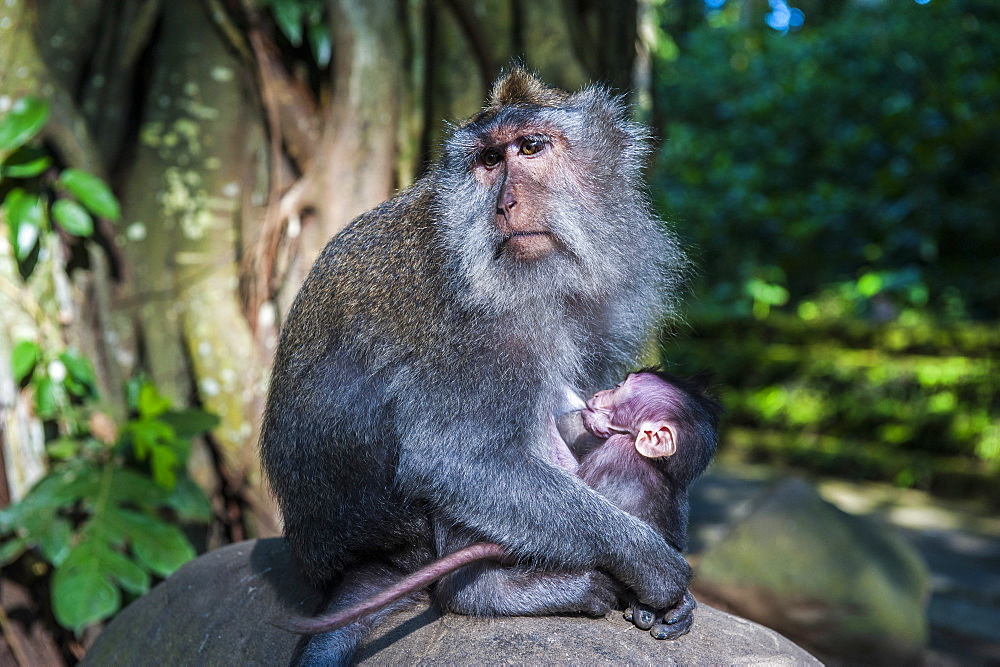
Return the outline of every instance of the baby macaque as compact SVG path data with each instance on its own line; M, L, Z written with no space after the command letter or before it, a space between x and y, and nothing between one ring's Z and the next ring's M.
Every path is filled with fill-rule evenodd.
M618 387L596 393L580 413L586 432L605 440L588 452L576 443L572 448L582 461L576 472L588 485L619 507L653 526L679 551L687 547L688 488L707 467L717 446L720 405L707 396L700 381L677 378L658 370L643 370L629 375Z
M687 488L705 470L716 449L721 406L706 395L701 382L677 378L658 370L648 369L632 373L617 387L596 393L577 414L585 430L568 445L561 438L553 444L553 458L557 464L575 471L585 483L620 508L650 524L679 552L686 547L688 512ZM480 542L459 548L354 605L322 617L296 619L281 626L304 635L326 632L352 624L425 587L460 568L481 561L497 561L504 565L513 565L515 560L500 546L489 542ZM649 630L656 638L675 638L689 631L694 600L686 593L679 606L660 615L633 602L627 614L635 624ZM540 570L517 573L523 585L526 576L537 581L557 575ZM436 591L435 600L445 609L456 607L447 592ZM607 609L616 601L606 600Z

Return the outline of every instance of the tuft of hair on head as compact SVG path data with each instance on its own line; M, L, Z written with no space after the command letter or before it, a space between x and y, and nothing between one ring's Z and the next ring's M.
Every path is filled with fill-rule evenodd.
M488 108L498 108L504 106L527 106L556 107L560 105L569 97L569 93L554 87L547 86L538 76L519 65L514 65L498 78L491 91Z

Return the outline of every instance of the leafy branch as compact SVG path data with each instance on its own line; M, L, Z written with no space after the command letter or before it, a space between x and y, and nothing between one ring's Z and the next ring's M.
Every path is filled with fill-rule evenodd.
M217 416L198 410L176 410L147 380L135 379L128 386L129 417L121 427L102 411L92 362L74 348L65 346L59 331L45 326L48 301L55 300L55 290L36 301L6 282L0 286L40 324L37 340L19 340L12 350L11 367L15 382L32 402L35 416L44 422L49 472L19 502L0 511L0 566L28 557L50 579L52 610L59 624L76 632L113 615L122 607L124 597L146 593L155 577L165 577L195 555L195 549L176 523L209 522L212 514L208 499L185 472L193 438L218 426ZM79 169L56 169L52 158L36 141L50 113L46 103L27 97L17 101L0 121L0 215L5 222L22 279L29 279L41 255L58 249L57 231L85 241L94 235L94 219L119 220L120 205L108 186L99 177Z

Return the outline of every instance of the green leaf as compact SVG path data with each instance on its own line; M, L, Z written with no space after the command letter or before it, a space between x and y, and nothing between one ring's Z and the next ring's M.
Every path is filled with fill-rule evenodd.
M44 126L49 114L49 109L46 103L36 98L26 97L16 101L7 115L0 120L0 153L9 151L18 148L35 136Z
M86 209L75 201L67 199L60 199L53 204L51 210L52 217L65 231L75 236L87 238L93 235L94 227L93 219Z
M49 155L40 149L30 146L25 146L18 149L4 160L0 168L0 177L22 179L29 178L42 174L51 164L51 159Z
M158 446L151 449L150 466L154 481L160 486L166 489L172 489L176 482L176 470L179 462L177 453L172 447L166 446Z
M72 531L70 523L61 517L53 517L47 526L45 530L34 536L45 559L54 565L58 566L64 562L70 552L70 545L72 538Z
M126 425L126 432L131 436L133 448L136 458L141 461L147 460L153 453L156 448L172 443L175 438L172 428L167 424L157 419L138 419L130 422Z
M102 468L89 464L82 465L63 465L40 480L29 492L22 501L13 507L27 510L42 509L49 513L53 513L60 508L72 505L86 498L94 498L98 496Z
M64 365L68 374L67 381L72 380L82 386L82 391L73 391L74 394L82 397L89 395L96 396L96 377L91 362L76 349L71 347L66 349L59 354L59 359ZM71 383L67 382L67 386L72 390Z
M171 410L160 415L159 419L172 427L177 437L182 438L188 438L208 432L220 425L221 419L213 413L195 409L177 411Z
M78 545L54 573L52 583L52 596L53 610L57 620L62 626L78 632L90 625L113 615L121 607L121 595L119 589L110 582L106 572L102 570L97 548L91 539Z
M36 343L32 341L22 340L15 345L12 356L12 363L14 378L17 383L22 382L33 370L38 361L41 351L40 346Z
M151 419L157 417L169 409L170 405L170 401L159 394L154 385L150 383L144 383L140 389L138 401L138 410L141 416L145 419Z
M41 232L46 223L45 210L41 199L36 193L29 193L20 188L15 188L9 192L4 200L3 205L6 211L6 218L10 228L11 242L15 250L15 255L18 261L24 261L29 256L36 245Z
M332 51L329 28L326 24L316 24L309 27L309 40L313 50L314 56L319 67L324 68L330 64L332 57Z
M150 575L132 560L124 555L111 549L105 549L100 554L99 564L104 572L130 593L142 594L148 591L150 584Z
M176 527L154 518L127 510L109 510L108 514L114 514L114 520L126 533L131 544L132 550L137 559L151 571L160 576L166 577L195 556L196 552L182 532Z
M51 459L63 460L68 459L76 455L80 448L80 442L70 437L60 437L48 442L45 447L47 456Z
M109 498L118 505L127 504L152 511L159 507L168 506L168 493L154 482L150 477L125 468L118 468L113 471Z
M62 406L66 404L67 398L65 390L62 385L55 382L50 377L44 377L35 382L35 409L37 416L46 419L52 418L56 416Z
M299 47L302 43L303 35L302 23L303 19L303 11L298 0L272 0L271 5L271 10L275 20L281 31L293 46Z
M28 543L24 538L10 538L4 540L0 546L0 566L4 566L17 560L23 554L27 547Z
M189 477L184 476L178 479L171 493L167 496L165 504L174 510L181 520L207 523L212 517L212 509L210 501L200 487Z
M20 526L23 514L23 508L20 502L0 510L0 534L8 533Z
M120 207L117 199L102 179L88 172L77 169L66 169L60 174L59 182L68 190L88 209L96 215L113 220L118 220L120 216Z
M71 527L69 523L59 515L60 510L88 498L95 498L99 490L99 480L96 476L96 467L82 466L87 473L79 476L78 471L51 473L38 482L20 502L0 511L0 533L15 530L30 543L39 543L46 558L57 564L66 556L65 549L72 538L68 533ZM64 464L62 468L72 467Z

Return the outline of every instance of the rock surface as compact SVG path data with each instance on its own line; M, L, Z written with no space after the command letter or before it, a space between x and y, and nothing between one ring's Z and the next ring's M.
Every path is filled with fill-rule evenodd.
M196 559L127 608L104 631L85 657L84 664L101 665L157 664L162 665L287 665L299 638L271 624L274 619L313 613L319 597L292 570L286 542L278 538L234 544ZM617 612L604 619L560 617L481 619L446 614L424 607L391 616L360 649L357 658L360 664L466 664L553 663L598 664L623 663L692 664L716 663L819 664L812 656L779 634L747 620L701 605L691 632L677 641L658 641L622 620Z
M918 554L884 525L843 512L821 498L810 484L798 479L785 480L758 499L749 514L732 526L724 537L707 548L696 561L694 587L696 594L719 606L765 623L813 651L826 662L918 663L928 643L927 604L930 594L930 574Z

